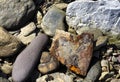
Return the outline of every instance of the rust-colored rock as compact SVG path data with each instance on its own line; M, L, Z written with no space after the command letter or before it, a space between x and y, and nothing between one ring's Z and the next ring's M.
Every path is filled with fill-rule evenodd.
M55 56L62 64L66 65L69 69L77 74L85 76L87 72L90 62L91 58L92 58L93 46L93 35L88 33L84 33L80 35L73 35L67 32L65 32L61 30L57 30L55 36L54 36L52 44L50 50L51 55Z

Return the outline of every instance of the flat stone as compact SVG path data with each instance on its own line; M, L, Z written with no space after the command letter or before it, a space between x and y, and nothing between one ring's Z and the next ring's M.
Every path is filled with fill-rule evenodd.
M38 82L73 82L73 78L63 73L52 73L54 74L45 75L41 77L40 77L35 81Z
M29 24L22 28L21 27L21 31L20 34L24 36L27 36L31 33L36 29L36 26L34 22L33 22L29 23Z
M69 4L68 4L66 12L66 17L67 25L68 23L69 27L73 27L76 31L80 29L81 28L87 27L92 28L96 28L100 29L104 32L108 32L108 31L112 33L113 34L119 34L120 32L119 25L120 27L120 15L119 17L120 11L120 2L117 0L101 0L93 1L87 0L83 1L84 0L80 1L76 1L72 2Z
M17 37L21 40L23 44L28 45L30 43L31 43L32 40L36 37L36 33L33 33L27 36L24 36L21 34L20 33Z
M93 49L93 35L86 33L84 33L80 35L73 35L67 32L61 30L57 30L55 36L54 36L52 44L50 50L50 54L56 57L62 64L66 65L69 69L77 74L79 74L85 76L87 72L87 70L89 66L89 64L91 60Z
M45 15L42 20L41 26L43 30L47 35L54 36L56 29L65 30L64 22L65 12L55 7L53 7L49 10L48 11Z
M50 55L49 52L43 52L40 59L40 64L38 66L38 71L39 69L40 73L45 74L55 70L59 67L59 63L56 58Z
M0 12L1 10L0 15L0 26L1 26L7 29L14 30L19 28L23 26L33 18L35 13L35 6L33 0L14 0L16 1L8 0L0 0Z
M45 34L41 34L39 35L34 39L32 41L22 52L18 55L15 61L13 66L12 75L13 81L18 82L25 82L25 81L29 76L32 72L36 66L37 62L38 63L40 56L40 54L42 50L45 46L46 42L47 43L48 38Z
M4 29L1 27L0 28L0 57L5 57L13 55L17 53L21 47L22 46L22 42L20 40L13 36Z

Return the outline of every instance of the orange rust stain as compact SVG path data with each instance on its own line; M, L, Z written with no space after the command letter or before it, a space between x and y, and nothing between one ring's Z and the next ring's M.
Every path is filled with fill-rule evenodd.
M81 72L80 69L74 66L72 66L71 65L70 70L78 74L82 73Z

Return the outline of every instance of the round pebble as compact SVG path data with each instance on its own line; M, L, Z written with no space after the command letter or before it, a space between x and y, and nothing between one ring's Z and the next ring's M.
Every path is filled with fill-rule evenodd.
M116 57L114 56L112 56L112 62L116 63L118 61Z

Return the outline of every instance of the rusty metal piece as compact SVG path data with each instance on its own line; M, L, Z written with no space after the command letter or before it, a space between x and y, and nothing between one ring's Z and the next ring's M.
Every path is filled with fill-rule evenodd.
M69 69L77 74L85 76L87 72L92 56L93 48L93 38L94 38L92 34L86 33L84 33L80 35L73 35L67 32L65 32L61 30L57 30L55 36L54 36L52 44L50 50L50 54L56 57L62 64L66 65Z

